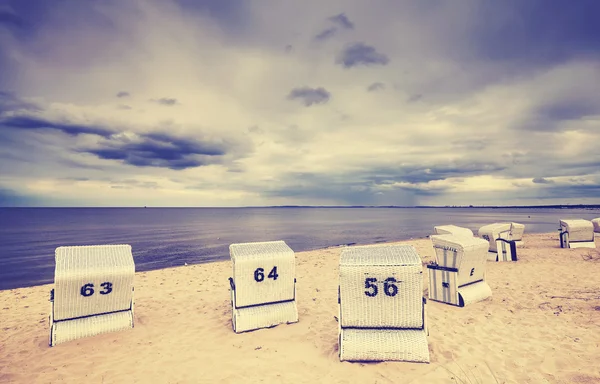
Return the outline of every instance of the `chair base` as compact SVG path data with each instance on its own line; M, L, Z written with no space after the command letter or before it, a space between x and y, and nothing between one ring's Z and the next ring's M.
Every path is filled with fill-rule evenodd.
M74 319L58 321L54 321L50 318L50 346L55 346L59 344L74 340L93 336L105 333L120 331L134 327L134 316L132 310L116 312Z
M586 242L569 242L567 245L568 248L596 248L596 245L594 241L588 241Z
M458 271L454 271L432 266L428 266L429 274L429 299L461 307L470 304L484 300L492 295L491 287L483 280L457 287L457 279Z
M291 301L240 308L236 308L232 305L232 325L234 332L238 333L265 328L272 327L284 323L288 324L298 322L298 313L296 301Z
M371 329L349 328L341 328L339 338L339 349L340 361L395 361L418 362L429 363L430 359L428 345L426 329Z

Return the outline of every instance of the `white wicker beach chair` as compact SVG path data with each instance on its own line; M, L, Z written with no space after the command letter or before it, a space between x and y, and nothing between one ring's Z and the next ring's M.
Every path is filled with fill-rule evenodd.
M596 233L600 233L600 218L596 218L591 220L594 227L594 232Z
M339 356L341 361L390 361L429 362L426 316L426 300L423 296L423 272L421 260L414 247L409 245L355 247L344 249L340 255L338 305Z
M283 241L275 241L271 242L262 242L230 244L230 254L233 264L233 277L229 279L231 296L232 312L232 329L237 333L275 326L284 323L293 323L298 322L298 312L295 297L296 292L295 283L295 255L292 249Z
M439 226L434 226L434 234L436 235L453 234L451 235L461 236L472 237L474 236L473 232L469 228L461 227L454 225L443 225Z
M559 231L560 243L561 248L595 248L594 235L594 226L592 222L584 219L573 219L571 220L560 220L560 227Z
M525 225L520 223L511 222L511 227L508 240L516 241L515 242L516 247L520 247L524 245L523 240L523 236L525 228Z
M132 328L134 324L134 283L135 267L130 245L97 245L95 246L80 246L58 247L55 252L56 265L54 287L51 291L50 333L50 346L89 336Z
M429 273L429 299L455 305L460 307L486 299L492 295L491 289L485 280L486 263L489 243L482 239L474 237L470 238L448 235L432 235L431 239L435 252L436 260L433 264L427 265Z
M478 231L478 236L489 242L488 257L488 261L517 261L517 256L516 243L514 240L510 240L510 232L512 227L511 223L492 223L494 224L483 225Z

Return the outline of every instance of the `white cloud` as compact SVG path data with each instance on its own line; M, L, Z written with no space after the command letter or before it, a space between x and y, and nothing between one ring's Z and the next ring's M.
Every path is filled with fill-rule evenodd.
M453 49L468 53L462 40L470 30L456 27L477 16L466 4L434 7L390 2L379 8L359 2L250 3L246 24L234 30L201 12L180 9L173 2L141 1L96 6L97 22L80 21L73 27L64 25L60 7L34 38L20 42L4 33L2 40L19 63L20 77L15 91L23 99L38 103L43 112L5 111L4 116L35 116L49 121L102 127L115 133L108 138L85 134L72 137L56 130L11 130L5 134L22 139L18 147L0 144L3 162L0 186L22 193L49 197L57 195L87 204L116 205L183 205L208 206L298 204L369 204L375 201L427 204L513 203L537 201L541 191L573 184L560 184L561 177L580 176L597 183L600 159L594 148L600 135L600 99L594 85L600 82L599 62L591 58L575 58L566 62L521 70L478 58L459 60ZM227 153L202 165L180 169L131 165L139 160L106 159L79 151L109 142L144 142L147 134L157 132L223 146ZM373 48L388 58L376 65L345 68L336 61L343 49L357 42ZM314 36L332 25L329 19L343 12L354 26L317 43ZM288 97L294 89L323 90L320 101L309 106ZM537 184L530 180L544 177L557 183ZM366 89L374 83L386 84L373 93ZM134 180L138 183L119 184L119 180ZM380 173L391 182L377 181ZM554 202L555 197L547 196L544 201ZM157 103L160 99L177 101Z

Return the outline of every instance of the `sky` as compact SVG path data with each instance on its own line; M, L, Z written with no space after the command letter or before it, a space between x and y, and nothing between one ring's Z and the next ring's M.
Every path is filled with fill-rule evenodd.
M300 1L232 0L0 0L0 206L202 206L209 207L296 205L505 205L600 204L600 6L598 0L459 0L304 0Z

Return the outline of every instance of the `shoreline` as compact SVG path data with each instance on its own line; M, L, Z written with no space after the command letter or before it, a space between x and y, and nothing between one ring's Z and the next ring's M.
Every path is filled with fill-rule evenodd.
M430 235L423 236L415 236L404 238L400 238L389 240L385 240L370 242L353 242L341 244L337 244L310 249L294 250L294 253L323 251L333 249L337 249L350 246L364 246L375 245L394 244L408 242L418 240L428 239ZM226 262L230 261L230 256L227 254L217 259L213 258L196 262L188 262L182 259L180 265L172 265L163 267L138 270L136 264L136 274L140 273L164 270L172 268L177 268L183 266L200 265L204 265L222 262ZM12 287L0 289L1 292L13 289L36 287L53 284L54 272L50 281L31 285L16 285ZM549 235L556 234L553 232L527 232L526 230L525 234L542 235ZM134 252L134 262L135 260L135 249ZM281 239L273 239L277 241Z
M600 287L596 284L600 270L600 239L596 240L596 249L560 249L557 233L525 234L518 262L486 263L487 281L492 290L492 297L462 308L427 300L431 364L420 364L404 362L358 363L340 362L338 355L337 290L340 247L296 253L297 299L299 322L240 334L232 332L228 277L232 274L230 260L135 273L135 328L77 340L48 348L48 297L52 284L0 291L0 382L29 383L62 382L134 383L157 382L186 383L211 382L296 382L300 383L319 382L344 383L365 382L392 383L448 383L453 376L456 381L514 383L563 383L600 381L600 367L596 365L600 342ZM430 240L426 238L388 243L414 245L424 264L434 259ZM424 273L423 291L426 297L428 276Z

